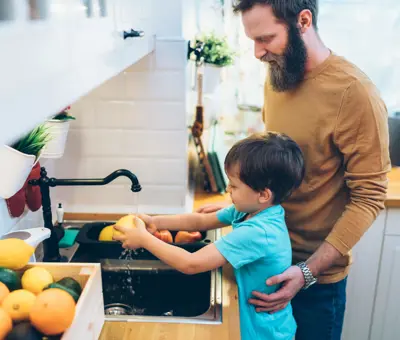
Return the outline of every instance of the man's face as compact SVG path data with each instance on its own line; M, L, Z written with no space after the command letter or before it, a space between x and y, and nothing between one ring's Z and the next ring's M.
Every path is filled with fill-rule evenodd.
M305 45L299 30L295 24L285 24L278 21L273 12L271 7L266 5L255 5L253 8L243 13L242 19L246 35L255 42L255 57L269 64L269 72L271 84L275 91L282 92L296 88L304 79L307 54Z

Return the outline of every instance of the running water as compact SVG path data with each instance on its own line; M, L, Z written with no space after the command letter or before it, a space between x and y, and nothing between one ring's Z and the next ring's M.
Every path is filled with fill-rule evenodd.
M122 273L124 273L122 280L122 289L127 293L133 297L135 295L135 291L132 284L132 279L133 273L129 266L130 261L133 261L135 257L139 256L139 250L128 249L124 249L119 257L119 259L124 261L126 264L126 270ZM135 215L133 216L138 216L138 193L133 193L133 208L130 214ZM144 310L142 311L138 309L131 305L134 315L138 315L143 314ZM143 251L143 249L140 250Z

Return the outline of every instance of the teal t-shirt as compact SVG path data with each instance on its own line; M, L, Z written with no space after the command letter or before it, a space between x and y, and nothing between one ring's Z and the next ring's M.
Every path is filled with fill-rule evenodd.
M265 313L257 313L254 306L248 303L248 299L251 298L254 290L269 294L277 290L279 286L267 286L265 282L268 278L281 273L291 266L292 254L290 239L284 217L284 209L280 204L267 208L256 215L244 221L246 214L237 211L233 205L217 212L218 220L227 225L232 225L233 231L216 241L215 246L228 262L233 266L238 287L241 339L246 340L264 339L269 340L293 340L296 330L296 323L292 314L292 308L290 303L285 309L273 314Z

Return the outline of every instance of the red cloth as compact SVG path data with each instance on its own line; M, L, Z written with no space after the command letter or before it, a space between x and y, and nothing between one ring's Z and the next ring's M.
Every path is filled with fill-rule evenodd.
M6 202L10 216L13 217L20 217L23 213L25 209L26 204L31 211L35 211L39 210L42 204L41 199L41 194L39 186L33 186L28 184L28 181L32 179L36 179L40 178L40 166L39 161L32 169L23 187L15 194L11 197L5 200Z
M42 204L40 187L38 186L33 186L28 184L29 180L35 179L39 179L40 177L40 165L38 161L37 163L33 168L29 176L28 177L26 184L25 194L26 198L26 203L28 207L31 211L35 211L39 210Z
M9 213L11 217L19 217L23 214L25 207L25 199L26 201L25 194L25 190L26 182L23 187L15 194L11 197L5 200L8 208Z

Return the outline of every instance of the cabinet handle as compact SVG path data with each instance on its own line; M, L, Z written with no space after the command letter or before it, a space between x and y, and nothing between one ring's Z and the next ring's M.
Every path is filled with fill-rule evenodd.
M123 36L124 40L128 38L135 37L143 37L144 35L144 31L130 29L132 30L129 32L123 31Z

